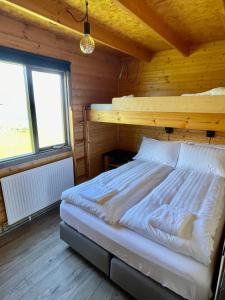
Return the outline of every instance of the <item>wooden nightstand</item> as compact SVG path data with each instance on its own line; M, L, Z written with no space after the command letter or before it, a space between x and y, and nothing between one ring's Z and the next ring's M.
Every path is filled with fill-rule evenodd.
M107 171L118 167L132 160L132 158L137 154L135 153L136 152L124 150L118 149L103 154L103 163L104 171Z

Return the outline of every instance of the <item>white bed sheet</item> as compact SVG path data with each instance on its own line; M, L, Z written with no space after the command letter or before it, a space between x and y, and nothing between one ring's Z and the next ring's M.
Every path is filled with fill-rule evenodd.
M112 110L112 104L91 104L91 110L98 110L102 111L104 110L109 111L107 110Z
M172 172L173 168L169 166L160 164L155 162L136 160L123 165L115 169L105 172L90 180L67 190L62 193L61 199L76 206L80 207L86 211L95 215L107 222L111 224L117 223L118 221L126 211L142 199L149 193ZM89 188L95 190L95 187L103 184L109 191L116 190L118 191L103 204L100 204L95 201L92 201L83 196L83 192Z
M193 300L208 300L212 294L210 289L212 278L212 266L207 267L193 259L184 255L175 252L163 246L145 238L138 234L130 230L123 227L115 227L107 224L100 219L88 213L81 209L63 201L60 207L60 214L63 221L101 246L131 266L160 283L162 286L166 287L185 298Z
M217 229L223 228L224 222L223 216L225 197L225 178L205 173L201 173L194 170L175 169L167 178L142 200L132 207L124 214L119 223L124 226L148 238L169 248L174 251L190 256L202 263L206 265L210 264L216 248L216 238ZM156 210L166 204L172 208L191 213L197 217L193 223L193 228L191 238L181 238L177 236L169 234L149 224L149 220ZM166 226L166 218L164 221Z

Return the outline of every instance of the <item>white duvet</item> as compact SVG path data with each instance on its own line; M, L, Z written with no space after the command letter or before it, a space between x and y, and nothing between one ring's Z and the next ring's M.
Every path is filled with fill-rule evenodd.
M140 161L138 160L126 164L116 169L101 174L95 178L89 181L69 189L62 193L62 199L87 211L97 216L110 224L115 224L128 209L134 205L144 197L152 190L163 180L164 180L173 169L168 166L153 162Z
M214 237L220 221L221 222L225 221L221 218L224 207L225 191L225 179L221 177L189 170L176 169L158 186L148 195L141 201L126 212L120 220L121 224L133 230L146 237L164 245L172 250L192 257L206 265L210 265L214 247ZM151 225L151 214L164 205L168 205L172 208L193 214L195 217L191 229L191 234L189 238L182 238L176 235L169 234L162 229L170 226L167 219L164 220L165 224L160 229Z

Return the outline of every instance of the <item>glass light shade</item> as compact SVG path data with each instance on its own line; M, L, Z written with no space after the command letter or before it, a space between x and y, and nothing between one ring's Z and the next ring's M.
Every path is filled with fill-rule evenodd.
M90 54L93 53L93 52L95 48L95 44L94 39L89 35L91 34L84 34L84 35L81 40L80 43L80 48L82 52L86 54Z

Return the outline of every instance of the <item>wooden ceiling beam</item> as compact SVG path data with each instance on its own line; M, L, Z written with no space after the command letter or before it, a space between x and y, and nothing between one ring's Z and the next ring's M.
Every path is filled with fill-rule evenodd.
M69 7L66 3L53 1L54 0L44 0L46 1L34 0L30 1L26 0L1 0L2 3L13 6L18 10L26 10L26 13L31 13L34 15L34 19L40 17L45 18L47 22L53 22L56 26L60 27L66 27L71 30L78 34L83 34L83 24L75 21L73 15L77 15L79 12L73 8ZM102 26L99 25L95 20L90 17L89 20L91 24L91 34L93 38L97 41L122 52L141 60L150 61L152 54L150 50L134 42L119 35L114 32L110 32Z
M152 10L150 6L149 7L145 1L135 0L115 0L121 7L136 16L142 22L146 25L157 34L161 38L174 48L175 48L185 56L189 56L189 46L185 41L178 37L176 33L158 16L156 12Z

